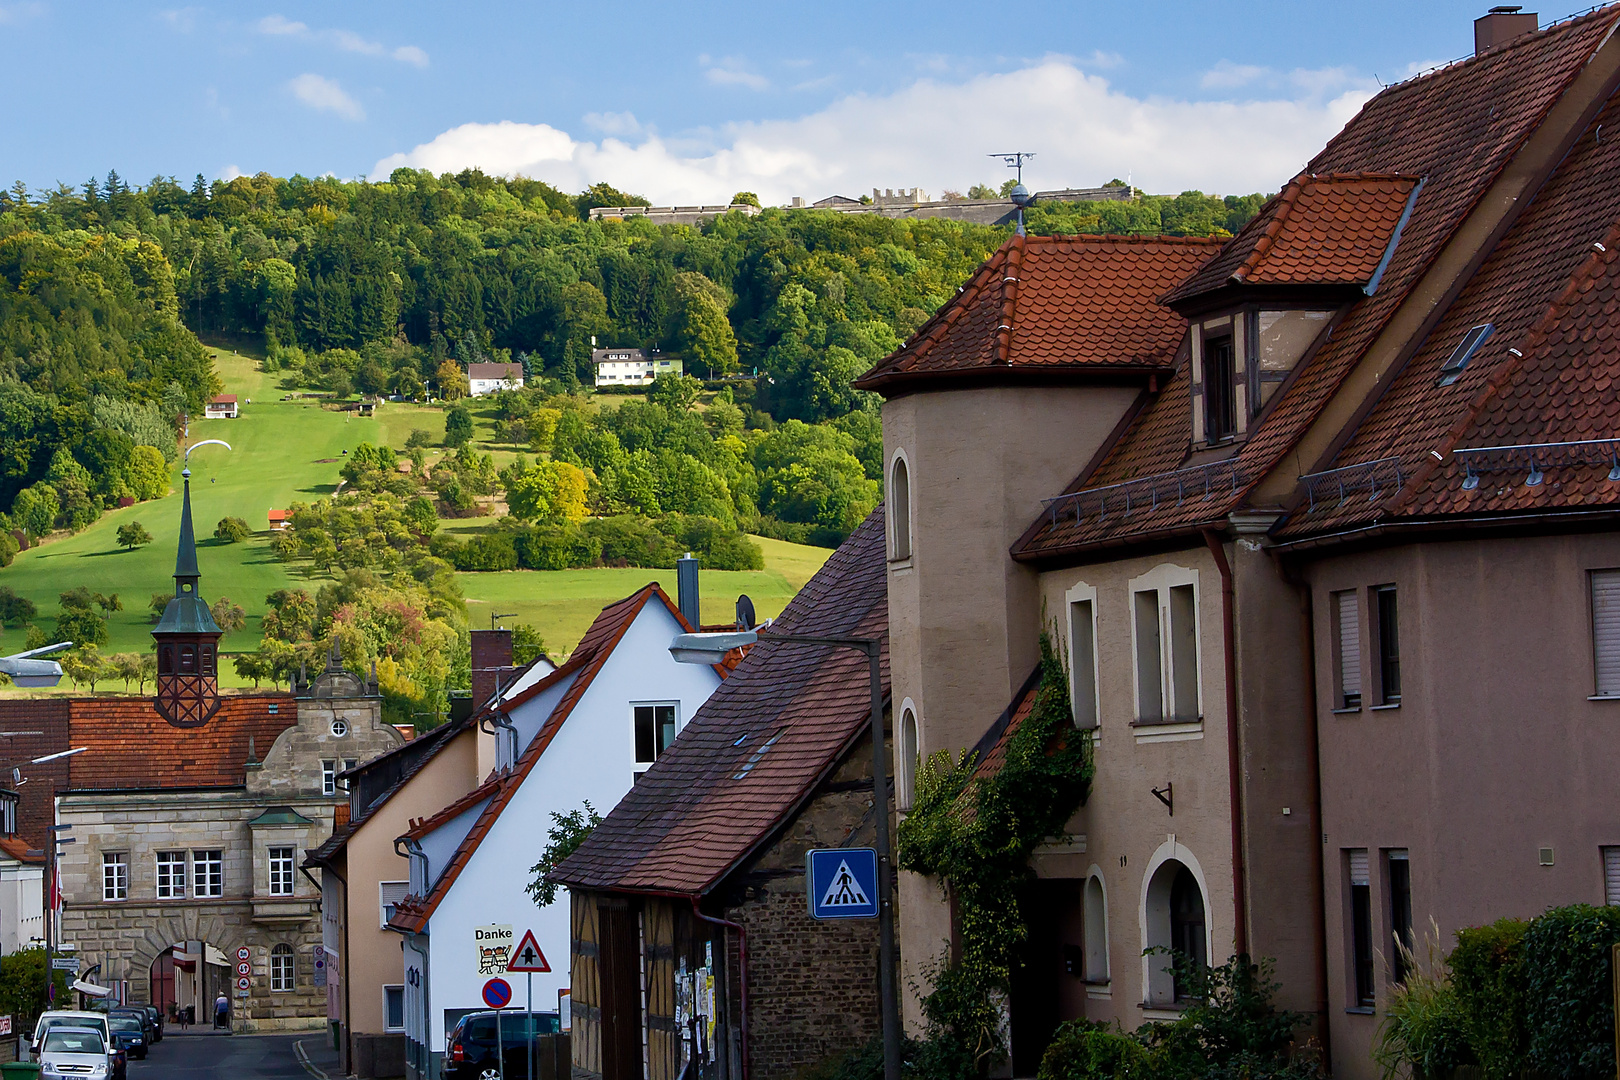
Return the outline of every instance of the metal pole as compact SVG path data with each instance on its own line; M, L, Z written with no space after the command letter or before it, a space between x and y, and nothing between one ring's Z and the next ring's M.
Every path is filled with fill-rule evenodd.
M526 1020L527 1026L526 1073L527 1080L534 1080L535 1069L537 1062L535 1046L534 1015L532 1005L532 971L526 974Z
M869 661L874 775L873 784L877 850L880 935L880 983L884 1053L884 1080L901 1080L901 1035L894 969L895 952L891 854L889 830L889 801L885 726L883 716L879 640L870 640L863 645Z
M496 1012L497 1046L498 1064L499 1071L504 1080L505 1075L504 1060L504 1040L501 1027L501 1017L502 1009L497 1007Z

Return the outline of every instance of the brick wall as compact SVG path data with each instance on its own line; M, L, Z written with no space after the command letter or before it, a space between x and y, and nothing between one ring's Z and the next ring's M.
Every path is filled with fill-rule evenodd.
M49 825L54 823L53 794L68 788L70 759L65 758L39 765L19 764L37 758L69 749L69 698L42 696L0 700L0 732L43 732L38 735L20 735L0 738L0 786L12 787L11 768L19 765L25 782L19 789L19 833L31 847L43 849Z
M512 664L512 634L510 630L471 630L471 689L475 708L481 706L493 696L496 690L497 668L510 668ZM511 671L499 675L503 682L510 683Z

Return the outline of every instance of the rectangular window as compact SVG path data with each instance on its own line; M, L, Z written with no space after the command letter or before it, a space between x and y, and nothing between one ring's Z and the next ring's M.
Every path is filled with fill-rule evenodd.
M1350 893L1351 946L1355 1001L1359 1007L1370 1008L1375 1005L1373 978L1373 956L1368 849L1347 849L1345 853Z
M156 853L156 894L158 899L183 899L186 895L187 863L187 853L183 851L170 851Z
M404 987L400 985L383 987L385 1010L385 1031L396 1032L405 1030L405 1014Z
M677 712L675 704L659 705L639 705L634 707L635 749L637 765L650 765L675 740L677 723Z
M1071 699L1075 726L1080 729L1096 728L1099 722L1095 662L1095 618L1093 601L1088 599L1070 602Z
M1595 681L1595 695L1600 696L1620 696L1620 569L1594 570L1590 574Z
M321 760L322 780L322 794L326 796L332 796L336 794L336 779L337 763L333 760Z
M1194 587L1189 584L1173 586L1168 590L1171 635L1168 680L1172 695L1172 717L1181 722L1195 722L1199 719L1196 608Z
M269 894L273 896L292 896L294 892L294 847L272 847L268 849L269 887Z
M384 881L379 883L380 927L386 927L393 915L397 904L409 893L409 881Z
M1391 942L1391 967L1395 984L1403 983L1410 971L1414 953L1410 867L1408 852L1403 849L1392 849L1385 852L1385 868L1389 891Z
M223 883L223 851L218 849L193 851L192 855L194 895L199 898L220 897L224 896Z
M1235 359L1232 337L1206 338L1203 347L1204 400L1206 441L1212 443L1229 439L1236 434Z
M1604 875L1604 893L1606 905L1620 905L1620 846L1605 846L1600 849Z
M1356 590L1332 593L1333 610L1336 620L1335 676L1338 683L1336 709L1359 709L1361 705L1361 656L1358 594Z
M295 963L295 955L291 947L285 944L279 944L272 949L270 957L270 990L274 993L290 993L296 989Z
M1401 686L1397 596L1395 585L1384 585L1373 590L1375 605L1375 628L1377 637L1379 676L1379 703L1385 705L1398 704L1401 700Z
M104 901L122 901L128 899L128 856L124 853L104 853L102 857L102 881Z
M1136 635L1136 665L1138 700L1138 719L1144 721L1163 720L1164 712L1161 660L1162 651L1158 594L1156 589L1134 593L1134 611Z

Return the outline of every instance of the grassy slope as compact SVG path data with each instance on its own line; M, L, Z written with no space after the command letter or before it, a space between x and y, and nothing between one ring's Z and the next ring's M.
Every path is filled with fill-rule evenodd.
M228 652L256 647L265 595L283 586L318 588L320 584L276 561L268 549L267 510L331 494L338 480L342 453L364 441L401 446L412 427L423 427L442 437L442 413L437 409L385 404L378 419L351 418L311 403L279 401L281 394L252 358L219 349L216 364L228 390L242 399L240 419L192 422L192 440L222 438L234 448L204 447L193 454L193 517L198 533L203 595L213 599L225 594L248 611L248 628L224 639ZM153 592L171 591L180 504L179 466L169 498L109 512L83 532L20 554L0 575L0 581L39 606L39 624L49 630L60 593L82 584L99 593L118 593L126 609L109 617L109 640L103 652L144 651L152 647L147 602ZM601 608L653 579L674 593L674 572L638 569L593 569L461 575L474 626L488 626L489 611L512 612L538 629L553 652L569 651ZM704 620L729 621L737 593L748 593L761 617L775 616L831 552L762 538L768 569L758 572L706 572ZM213 526L223 516L240 516L259 531L246 543L220 544L212 539ZM155 538L152 544L128 553L115 546L117 526L138 519ZM22 631L2 631L0 649L9 652L22 648ZM446 522L446 527L480 527L488 521Z

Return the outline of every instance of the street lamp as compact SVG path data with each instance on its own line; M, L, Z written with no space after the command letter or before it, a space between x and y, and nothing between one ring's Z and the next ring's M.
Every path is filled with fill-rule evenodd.
M871 727L873 747L873 786L878 867L880 942L880 978L885 1080L901 1080L901 1035L894 965L895 957L887 770L880 662L881 638L834 637L745 630L732 632L690 633L677 635L669 648L673 658L680 663L715 665L734 649L767 644L796 644L852 648L865 654L869 667Z
M74 642L61 642L0 658L0 673L10 678L15 685L26 688L45 687L54 687L60 682L63 672L59 662L39 658L73 647Z

